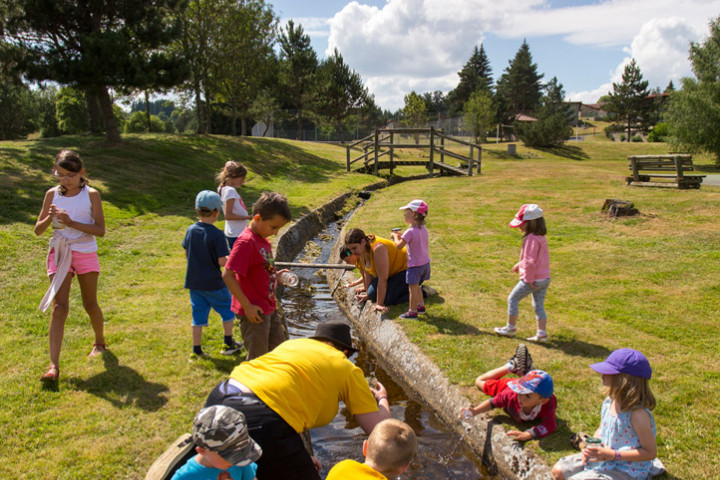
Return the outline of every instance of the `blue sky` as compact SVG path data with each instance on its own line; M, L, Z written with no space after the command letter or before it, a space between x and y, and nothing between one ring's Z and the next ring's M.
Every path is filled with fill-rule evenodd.
M555 75L563 85L568 99L592 103L612 88L612 81L618 81L625 64L635 58L650 86L663 88L672 80L678 87L680 78L692 75L687 57L689 42L700 41L707 35L709 22L720 14L720 0L363 0L350 1L333 0L268 0L283 23L290 19L302 25L321 59L333 48L338 48L347 63L360 74L379 105L384 109L395 110L402 107L404 95L413 90L419 93L436 90L449 91L457 85L457 73L468 59L475 45L483 44L496 78L500 76L521 45L523 39L527 39L534 61L547 81Z

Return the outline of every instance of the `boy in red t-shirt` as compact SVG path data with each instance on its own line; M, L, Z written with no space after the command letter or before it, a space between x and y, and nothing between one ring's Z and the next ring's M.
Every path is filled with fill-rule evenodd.
M264 192L253 206L253 218L251 223L236 240L223 272L223 279L232 295L232 308L239 320L243 339L250 360L268 352L284 341L286 337L279 317L276 311L276 302L274 292L277 282L277 274L282 272L275 269L271 245L267 238L275 234L292 218L287 200L284 196L277 193Z
M523 431L511 430L506 434L519 441L526 441L547 436L555 431L557 426L555 416L557 404L556 398L553 393L553 381L549 374L541 370L533 370L531 357L525 345L521 343L517 348L516 353L507 364L485 373L476 379L476 385L481 391L493 397L474 407L470 406L461 409L460 418L464 418L468 413L474 416L491 410L495 408L501 408L517 422L540 420L540 424ZM511 372L524 376L514 379L502 378Z

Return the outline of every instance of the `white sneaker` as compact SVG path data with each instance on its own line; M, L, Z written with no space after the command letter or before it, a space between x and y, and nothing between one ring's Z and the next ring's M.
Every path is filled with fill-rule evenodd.
M548 338L547 335L543 336L537 335L525 339L528 341L530 341L544 343L548 342Z
M496 327L494 328L494 332L498 335L506 337L511 338L515 337L516 333L516 329L511 329L506 325L502 327Z

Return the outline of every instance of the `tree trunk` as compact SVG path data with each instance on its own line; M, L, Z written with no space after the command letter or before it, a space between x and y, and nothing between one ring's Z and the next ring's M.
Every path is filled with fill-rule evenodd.
M302 117L302 112L301 108L298 108L297 113L297 129L296 140L302 140L302 128L303 124Z
M242 115L241 118L241 136L247 136L247 119L245 115Z
M85 95L88 114L88 123L89 129L92 135L101 135L103 131L102 122L102 117L98 100L98 96L95 88L91 86L85 89Z
M237 133L237 110L235 105L233 104L231 108L231 135L236 137Z
M196 111L197 123L198 121L197 133L201 134L205 133L204 113L203 108L201 97L201 92L199 84L195 83L194 87L195 95Z
M262 137L265 137L270 127L270 124L272 120L272 117L270 116L266 119L265 124L265 128L262 134Z
M145 91L144 89L145 107L146 115L148 132L152 132L152 126L150 110L149 103L149 93L147 89Z
M119 142L121 139L114 117L112 106L112 102L107 89L106 85L98 85L97 88L98 98L102 114L106 138L110 142Z
M205 95L205 104L206 126L206 133L211 134L213 130L212 127L212 117L211 102L211 98L207 89L206 88Z

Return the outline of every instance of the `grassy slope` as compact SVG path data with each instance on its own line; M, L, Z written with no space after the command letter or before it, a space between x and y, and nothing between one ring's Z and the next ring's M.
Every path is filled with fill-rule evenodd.
M234 361L216 355L221 343L220 323L212 320L203 342L215 353L212 361L189 365L189 303L182 285L184 264L179 243L193 216L192 199L200 188L214 188L213 175L229 157L242 160L252 172L240 195L250 204L265 188L286 192L297 215L339 192L371 182L373 177L343 174L344 151L335 147L273 140L161 136L131 137L120 147L108 148L103 141L75 137L44 141L0 144L0 255L5 259L0 268L0 361L6 373L0 378L1 423L19 435L8 437L10 456L0 457L0 472L23 478L141 478L151 462L187 425L212 385L232 368ZM653 365L661 458L677 478L711 478L720 466L716 456L719 429L717 397L711 394L718 386L716 307L719 256L716 249L719 190L705 187L695 192L624 187L627 153L665 152L662 145L614 144L599 138L553 152L519 149L522 159L507 157L504 145L489 145L484 152L483 176L471 178L442 178L399 185L378 193L352 222L378 234L403 223L397 207L415 196L430 202L431 253L434 263L432 284L441 291L425 320L402 322L407 331L474 400L482 398L469 387L477 374L506 360L518 342L493 336L490 329L505 320L505 299L517 277L508 271L519 253L519 235L505 226L520 203L538 201L547 212L553 279L547 301L551 343L531 348L537 365L553 373L559 400L560 432L535 446L550 462L567 453L569 431L595 429L601 400L598 378L586 366L622 345L644 350ZM31 232L44 191L51 186L51 156L60 148L77 148L85 158L94 184L103 194L109 234L100 241L103 271L99 296L108 322L106 332L112 353L101 359L86 360L92 336L75 287L65 336L59 391L41 390L37 378L47 363L47 316L35 308L46 287L42 266L47 238L35 238ZM646 216L609 222L598 214L605 197L632 200ZM520 333L530 335L534 329L528 300L521 305ZM714 171L708 159L699 158L703 170ZM419 169L406 168L398 171L419 174Z
M352 220L352 224L380 234L403 223L397 208L412 198L425 198L430 204L429 226L434 275L430 283L442 293L428 305L428 315L416 321L401 321L412 339L428 352L454 382L467 388L468 396L476 402L485 398L472 387L475 376L508 360L519 341L494 336L491 329L506 322L506 297L518 279L510 270L520 252L520 234L506 225L522 203L539 203L546 211L553 281L546 300L550 344L529 346L537 367L548 371L555 377L560 432L533 445L550 463L569 452L568 435L577 430L593 432L598 424L602 396L599 378L587 365L602 360L613 349L629 346L647 353L655 373L651 384L659 403L656 413L660 457L677 478L714 478L720 465L715 452L720 445L717 396L712 394L719 385L717 310L720 258L717 248L720 189L706 186L694 191L626 187L627 154L667 153L666 146L654 144L617 144L598 137L551 152L519 148L522 159L507 157L504 144L485 147L482 177L437 179L392 187L377 194ZM644 216L611 221L599 214L605 198L633 200ZM519 335L527 337L534 333L534 320L529 298L521 304ZM708 158L698 156L699 169L711 173L717 171ZM404 306L392 308L391 316L405 311Z
M0 423L7 432L18 432L5 438L7 455L0 456L1 478L142 479L150 463L172 440L189 428L189 422L213 385L233 368L235 360L218 355L223 339L219 320L213 316L204 338L205 347L214 355L212 360L195 366L188 363L190 347L189 302L183 283L185 267L181 241L188 225L194 221L193 201L198 190L215 187L213 176L230 158L242 161L250 171L247 184L240 191L248 206L265 190L276 190L288 195L295 217L342 192L378 180L365 175L344 175L344 151L331 146L257 139L243 140L218 137L128 137L121 146L111 148L97 139L74 137L43 141L0 143L0 270L0 364L4 365L0 383ZM93 184L102 192L109 233L99 241L102 270L98 297L105 314L107 340L112 353L96 359L86 359L93 335L81 306L77 284L73 288L71 312L66 325L59 391L43 390L37 380L47 364L47 326L49 315L38 311L37 304L47 286L43 266L48 235L38 239L31 233L45 190L55 183L50 175L53 155L61 148L76 148L84 158Z

